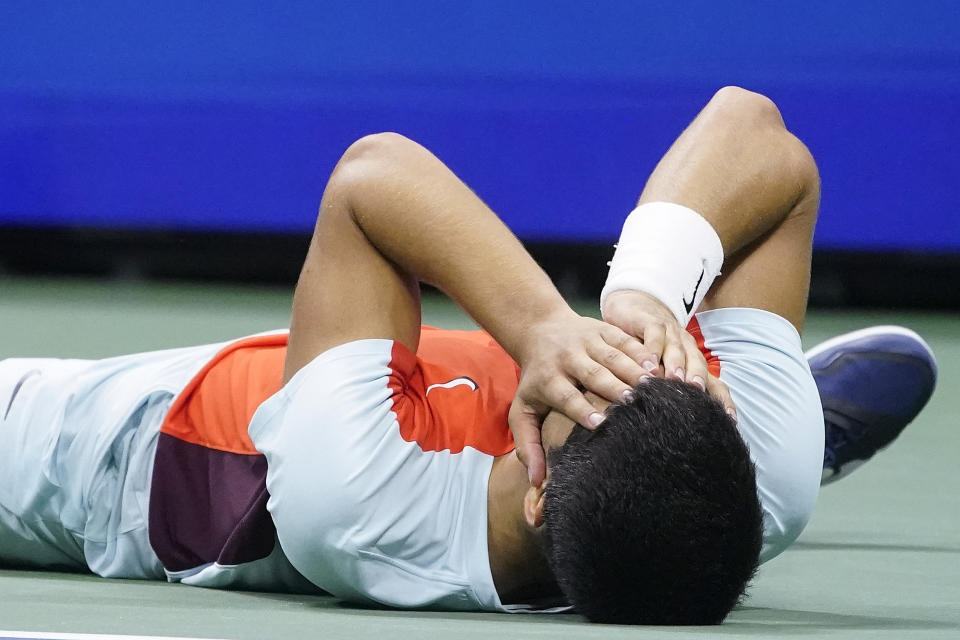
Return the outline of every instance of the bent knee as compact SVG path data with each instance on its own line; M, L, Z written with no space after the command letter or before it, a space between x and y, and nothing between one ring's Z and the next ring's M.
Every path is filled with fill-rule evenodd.
M777 105L767 96L735 86L727 86L719 89L701 112L710 126L722 128L728 134L740 139L745 137L777 147L776 162L782 178L795 183L799 201L805 200L809 205L800 208L805 212L812 211L814 219L820 192L820 180L818 168L812 154L803 142L787 129Z

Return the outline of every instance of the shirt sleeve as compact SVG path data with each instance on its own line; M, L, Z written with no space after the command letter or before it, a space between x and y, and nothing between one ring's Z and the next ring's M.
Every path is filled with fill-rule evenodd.
M251 439L267 459L268 508L276 526L279 542L293 566L318 587L347 600L408 608L478 609L464 561L455 554L457 547L476 546L476 540L464 541L462 536L486 535L485 487L491 461L444 452L426 451L401 437L395 406L403 400L405 385L417 363L415 357L401 345L389 340L363 340L341 345L322 354L298 372L283 389L259 408L250 424ZM477 509L464 509L464 505L476 503L480 496L468 495L483 476L483 523L470 521Z
M780 316L759 309L731 308L704 312L696 314L707 348L721 363L720 378L728 385L738 413L738 428L748 447L755 465L758 490L764 515L764 542L761 554L761 563L770 560L789 546L800 534L811 517L818 493L822 466L824 439L823 417L819 394L802 350L800 336L792 325Z

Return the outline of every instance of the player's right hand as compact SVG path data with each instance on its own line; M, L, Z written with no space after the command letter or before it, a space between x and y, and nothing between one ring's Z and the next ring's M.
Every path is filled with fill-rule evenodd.
M605 300L601 312L604 320L641 340L648 355L643 366L654 374L670 379L682 380L709 392L721 402L732 418L736 421L736 409L726 384L709 373L705 358L699 349L693 336L681 327L672 312L656 298L643 292L625 290L612 292Z
M521 367L521 378L508 417L518 457L527 469L531 483L539 487L545 478L546 462L540 432L542 420L551 409L555 409L586 428L594 429L604 418L585 397L582 389L586 389L612 402L624 401L625 396L648 372L640 364L648 355L640 341L612 325L595 319L582 317L567 308L563 314L542 321L526 330L517 360Z

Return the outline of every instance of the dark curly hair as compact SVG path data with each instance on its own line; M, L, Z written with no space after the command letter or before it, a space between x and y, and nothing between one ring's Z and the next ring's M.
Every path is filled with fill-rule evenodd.
M577 425L564 445L549 454L551 477L545 492L543 541L550 568L568 601L590 621L629 624L719 624L740 600L757 568L762 541L762 513L756 489L755 470L744 441L719 402L700 389L684 383L656 378L636 387L632 402L610 406L605 423L592 432Z

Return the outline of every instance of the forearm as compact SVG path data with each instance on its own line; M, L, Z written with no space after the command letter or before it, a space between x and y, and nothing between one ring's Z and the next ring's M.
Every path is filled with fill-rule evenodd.
M336 169L335 178L341 186L338 196L348 199L347 207L358 227L377 250L404 271L421 280L436 286L456 301L516 359L521 359L524 342L524 331L541 320L560 314L572 313L549 279L509 230L484 203L435 157L421 146L396 134L380 134L365 138L352 146Z
M646 346L661 357L664 374L706 386L733 411L731 399L715 378L707 376L705 362L691 336L684 330L697 311L727 307L752 307L777 313L802 329L808 285L811 240L819 196L819 175L808 149L787 130L774 103L761 95L731 86L720 90L665 154L646 184L637 207L625 223L601 298L603 319L644 340Z
M417 352L420 332L418 279L430 282L446 292L487 329L523 369L508 417L519 457L528 466L531 482L539 486L545 475L545 459L539 436L540 421L549 410L558 409L580 424L595 426L604 418L576 387L577 383L610 401L621 399L642 376L643 345L615 327L574 313L523 247L489 209L437 159L417 144L395 134L380 134L359 140L343 155L325 189L314 234L295 293L284 379L289 381L326 350L361 339L389 339Z

